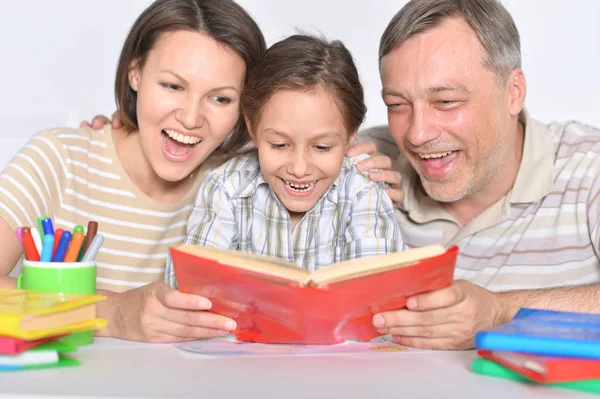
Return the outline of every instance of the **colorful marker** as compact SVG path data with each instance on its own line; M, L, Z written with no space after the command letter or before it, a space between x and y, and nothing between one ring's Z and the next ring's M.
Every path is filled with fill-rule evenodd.
M83 257L84 253L85 255L85 251L87 244L87 236L84 236L84 239L82 244L76 261L79 262L80 262Z
M78 255L84 239L84 234L80 231L73 233L72 239L64 258L63 262L76 262Z
M87 235L86 246L85 251L86 249L86 252L97 233L98 227L98 223L95 221L90 221L88 222L87 231Z
M41 221L42 228L43 230L42 242L45 235L51 234L49 235L54 235L54 230L53 226L52 221L50 218L46 218Z
M94 261L101 247L104 240L104 236L101 234L96 234L96 235L93 239L81 261L84 262Z
M64 231L61 236L60 241L56 250L52 258L52 262L63 262L65 256L69 246L72 236L71 231Z
M42 250L42 240L39 231L38 232L37 228L34 227L30 229L30 230L35 246L39 254Z
M39 233L40 239L40 244L42 239L43 240L44 235L44 231L43 227L42 222L44 219L48 219L48 216L41 216L37 218L38 224ZM33 233L33 228L32 231Z
M39 261L40 257L35 245L30 228L28 227L23 227L21 231L23 243L23 245L25 252L26 259L30 261Z
M42 263L43 262L50 262L52 258L53 249L54 245L54 236L51 234L45 234L44 237L43 241L43 245L40 259Z
M54 237L54 244L52 253L52 257L54 257L54 256L62 235L64 231L62 228L59 228L55 230Z
M84 231L84 229L82 225L76 225L73 230L73 233L81 232L82 234Z
M22 231L23 227L18 227L15 231L16 235L22 245Z

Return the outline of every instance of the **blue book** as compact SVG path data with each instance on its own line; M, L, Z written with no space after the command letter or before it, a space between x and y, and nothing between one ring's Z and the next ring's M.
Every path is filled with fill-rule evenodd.
M490 330L479 331L475 337L475 348L501 351L510 351L555 356L590 358L600 359L600 314L595 314L555 311L525 308L521 308L509 323Z

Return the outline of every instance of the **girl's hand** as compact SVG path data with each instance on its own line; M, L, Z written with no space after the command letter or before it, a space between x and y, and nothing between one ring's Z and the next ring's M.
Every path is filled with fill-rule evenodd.
M354 143L347 152L348 157L353 157L362 154L368 154L370 157L361 161L357 165L357 169L362 172L370 170L369 177L373 182L383 182L389 185L385 190L395 206L399 206L403 201L405 197L405 193L400 189L401 177L400 173L392 169L392 160L387 156L378 153L377 149L374 143L367 141Z
M96 332L97 336L106 336L136 341L168 343L188 341L225 335L236 328L236 324L234 320L208 311L213 304L206 298L191 294L187 294L173 289L163 282L154 282L142 287L118 294L99 290L98 294L108 296L107 300L98 303L98 317L103 318L107 321L107 327Z

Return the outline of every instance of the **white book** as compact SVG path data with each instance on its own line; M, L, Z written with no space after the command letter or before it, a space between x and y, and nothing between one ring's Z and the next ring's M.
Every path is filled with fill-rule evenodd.
M57 363L59 360L59 353L55 350L38 350L34 351L28 351L15 355L0 355L0 366L25 366Z

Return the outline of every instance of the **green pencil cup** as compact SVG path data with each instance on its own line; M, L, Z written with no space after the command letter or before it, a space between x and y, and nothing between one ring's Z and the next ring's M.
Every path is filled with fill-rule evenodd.
M67 263L59 262L38 262L23 260L23 273L18 277L17 284L17 288L41 292L76 294L96 294L96 266L95 262L71 262ZM78 346L90 344L94 342L94 330L72 333L60 339L67 344Z

